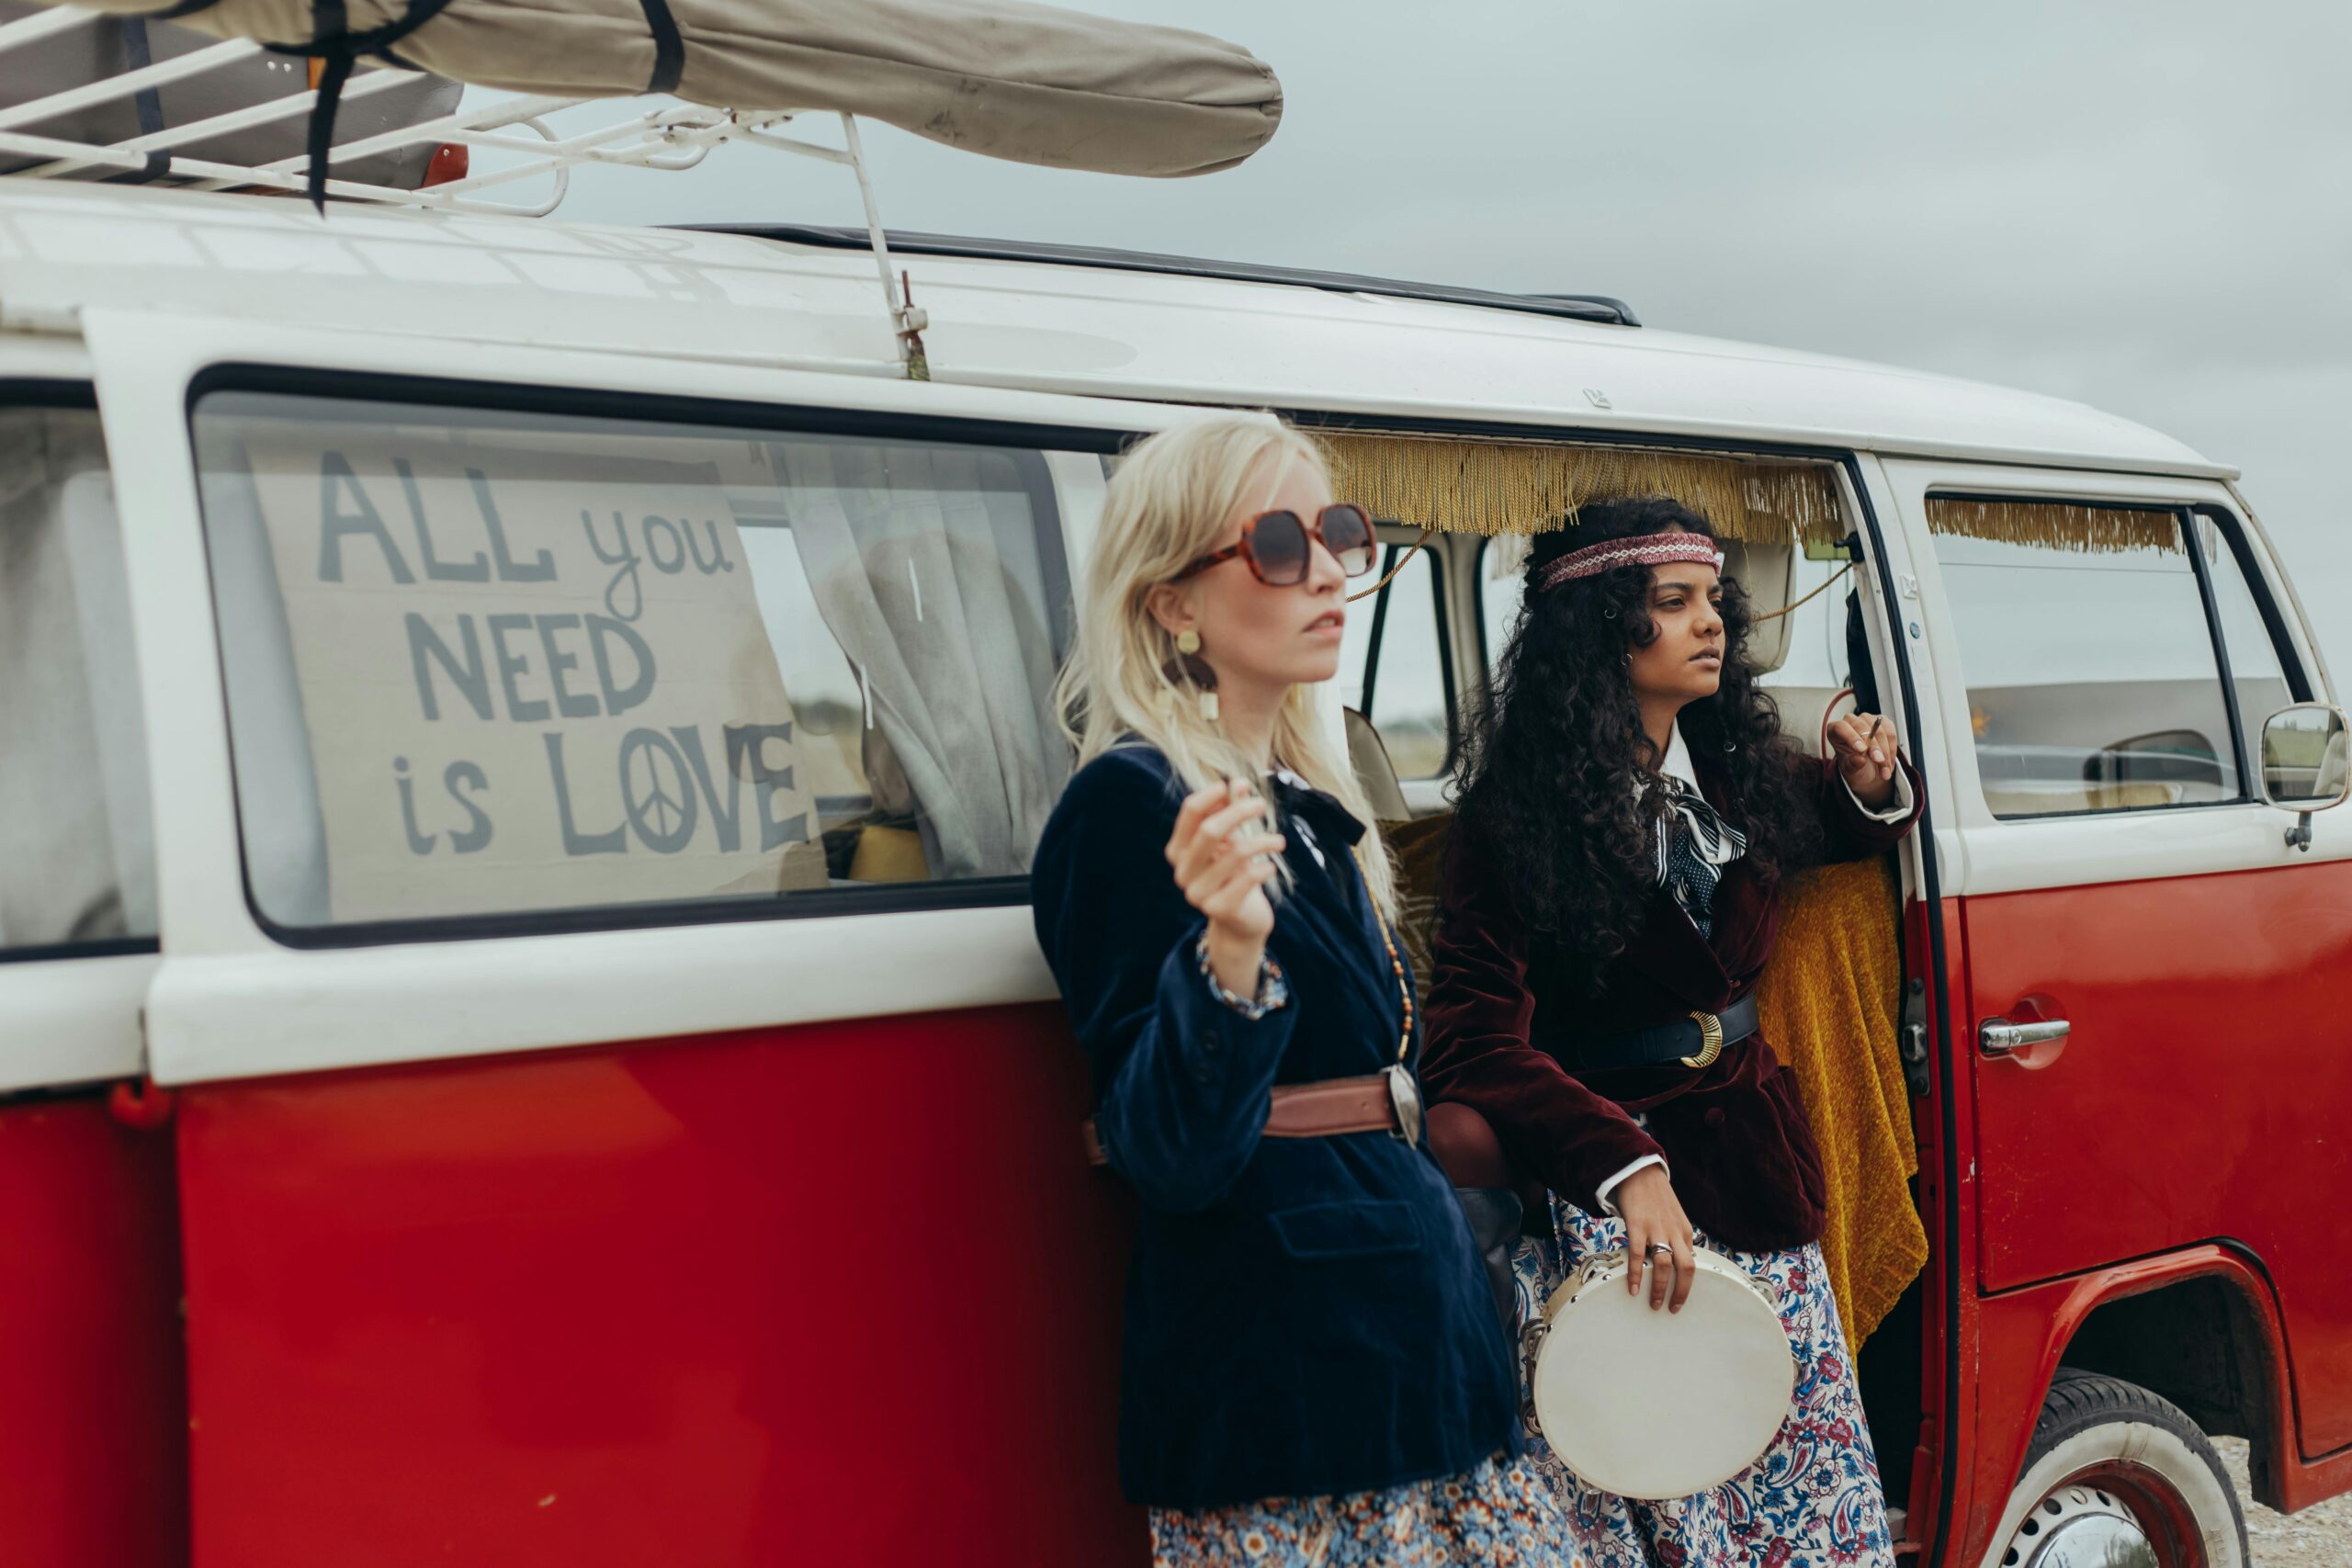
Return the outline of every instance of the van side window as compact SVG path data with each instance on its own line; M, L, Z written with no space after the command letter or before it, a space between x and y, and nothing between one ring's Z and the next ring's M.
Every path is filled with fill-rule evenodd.
M2228 514L2199 509L2193 525L2213 589L2215 608L2244 731L2254 745L2267 716L2283 707L2310 698L2311 691L2280 626L2263 610L2268 595L2256 593L2248 570L2259 576L2242 529Z
M1888 705L1873 679L1859 618L1858 577L1868 569L1826 550L1811 554L1792 545L1775 550L1736 545L1725 570L1740 578L1748 596L1752 617L1748 641L1751 658L1759 665L1758 679L1779 710L1783 730L1807 754L1825 755L1824 731L1829 716L1866 706L1877 712Z
M152 946L157 930L147 770L121 541L97 415L88 409L0 408L0 955L15 958Z
M288 941L321 928L597 910L651 905L769 902L782 913L1019 898L1034 842L1069 769L1048 695L1068 629L1055 463L1041 449L225 389L200 400L194 423L221 632L248 878L256 911Z
M1853 591L1854 574L1846 559L1816 559L1792 551L1792 579L1784 592L1776 584L1759 583L1748 586L1752 615L1785 619L1787 642L1778 664L1760 679L1763 685L1835 692L1850 685L1851 674L1847 626L1849 596ZM1769 629L1770 623L1758 621L1758 627Z
M1360 591L1396 569L1396 576L1375 594L1348 606L1338 685L1341 704L1364 715L1376 731L1400 780L1432 779L1444 772L1452 682L1445 637L1442 570L1433 547L1405 558L1409 547L1391 543L1384 549L1374 574L1350 585L1350 592Z
M1490 680L1516 628L1524 601L1522 574L1529 544L1523 536L1501 536L1485 539L1479 544L1476 574L1479 613L1478 625L1486 678Z
M2207 586L2222 578L2211 537L2188 542L2180 512L1931 496L1929 524L1965 677L1982 789L1996 818L2174 807L2245 800L2241 746L2206 600Z

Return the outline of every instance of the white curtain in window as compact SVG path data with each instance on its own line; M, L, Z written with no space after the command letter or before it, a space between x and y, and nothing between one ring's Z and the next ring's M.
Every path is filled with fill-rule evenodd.
M17 410L0 415L0 948L46 946L155 933L155 906L146 766L120 537L96 414L76 411Z
M934 878L1021 874L1068 773L1068 751L1049 712L1054 664L1046 605L1038 602L1037 536L1041 523L1012 456L983 451L805 441L778 442L773 446L793 536L825 624L859 671L873 725L893 752L915 797Z

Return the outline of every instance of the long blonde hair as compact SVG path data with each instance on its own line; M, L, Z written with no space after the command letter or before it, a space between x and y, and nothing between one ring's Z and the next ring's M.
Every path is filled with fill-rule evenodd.
M1163 752L1188 790L1199 790L1225 778L1249 778L1265 791L1258 764L1213 721L1203 716L1190 691L1177 692L1162 671L1176 652L1173 638L1147 607L1149 592L1214 547L1229 514L1278 485L1291 460L1305 462L1329 481L1326 457L1304 433L1270 412L1235 412L1213 415L1150 436L1124 454L1112 476L1086 573L1076 647L1057 682L1056 707L1083 764L1132 735ZM1316 720L1306 688L1293 685L1278 711L1271 760L1341 802L1366 828L1362 865L1375 902L1384 912L1394 912L1395 876L1366 796L1345 755Z

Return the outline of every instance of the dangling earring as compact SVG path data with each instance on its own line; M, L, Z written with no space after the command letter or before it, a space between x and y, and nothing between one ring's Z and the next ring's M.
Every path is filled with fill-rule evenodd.
M1171 688L1180 683L1190 683L1196 691L1201 716L1205 721L1215 723L1219 716L1216 671L1200 654L1202 642L1197 630L1188 627L1177 634L1175 640L1177 656L1162 667L1162 674Z

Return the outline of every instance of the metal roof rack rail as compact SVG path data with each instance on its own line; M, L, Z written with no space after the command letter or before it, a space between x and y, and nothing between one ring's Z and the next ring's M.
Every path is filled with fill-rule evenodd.
M1463 304L1631 327L1642 325L1629 305L1607 295L1520 294L1412 282L1343 273L1227 262L1112 248L974 238L907 231L889 231L887 243L901 254L984 259L1029 261L1137 272L1264 283L1437 302ZM783 223L712 223L676 226L831 248L862 248L870 243L867 233L847 227Z
M868 222L859 243L875 255L902 365L910 377L927 380L922 313L899 297L854 117L841 113L845 145L837 149L782 133L794 112L747 113L663 102L619 123L561 138L547 125L546 118L592 99L525 96L337 143L328 152L329 166L417 145L447 145L512 156L512 164L413 189L329 177L325 194L346 200L460 213L543 217L561 203L573 168L594 165L676 171L693 167L721 144L739 142L848 166L856 177ZM0 108L0 156L40 161L1 178L103 179L125 171L203 190L243 190L302 195L309 186L307 154L248 166L200 157L180 150L232 132L311 113L319 93L307 87L222 114L108 143L36 134L26 129L98 105L148 92L270 52L260 43L235 39ZM85 26L116 24L117 17L65 5L0 25L0 57ZM387 67L354 74L341 95L350 102L414 78L413 73ZM484 198L480 193L544 176L554 182L548 197L535 203Z

